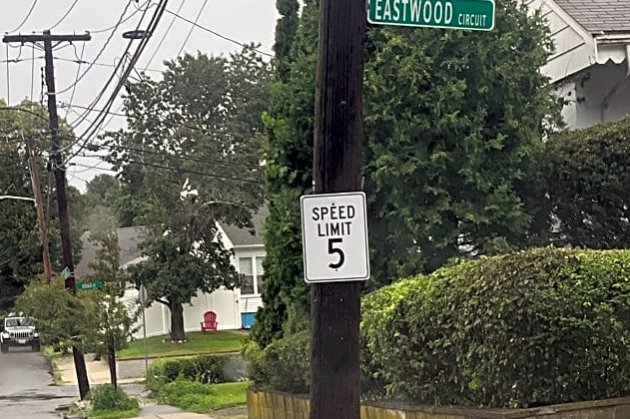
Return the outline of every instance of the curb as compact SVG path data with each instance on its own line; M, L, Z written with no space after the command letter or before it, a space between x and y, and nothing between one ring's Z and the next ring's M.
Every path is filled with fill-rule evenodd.
M242 352L238 350L236 351L226 351L204 352L197 352L178 354L151 355L147 358L153 360L157 359L180 358L200 356L207 355L216 355L220 356L231 355L237 355ZM139 357L122 358L117 357L117 362L136 361L140 361L144 360L144 355Z

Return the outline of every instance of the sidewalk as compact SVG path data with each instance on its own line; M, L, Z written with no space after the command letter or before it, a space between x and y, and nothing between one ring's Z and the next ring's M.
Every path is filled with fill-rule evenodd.
M134 419L211 419L215 417L210 416L197 414L193 413L176 413L174 414L163 414L151 416L143 416Z
M107 362L103 360L99 361L90 360L86 356L86 367L90 384L106 384L110 382L109 368ZM57 364L61 379L63 385L76 385L77 383L76 373L72 357L60 359ZM121 384L127 384L137 382L140 378L129 378L127 379L120 379L117 381Z

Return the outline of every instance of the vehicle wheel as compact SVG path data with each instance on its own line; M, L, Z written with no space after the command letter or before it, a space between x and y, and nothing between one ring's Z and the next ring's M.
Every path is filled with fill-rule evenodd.
M7 353L9 348L7 347L9 346L3 343L0 343L0 349L2 353Z
M40 352L40 343L35 343L31 345L33 353L34 352Z

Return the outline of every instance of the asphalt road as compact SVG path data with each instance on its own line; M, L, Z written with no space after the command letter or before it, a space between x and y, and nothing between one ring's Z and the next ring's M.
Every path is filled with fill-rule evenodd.
M75 386L52 386L53 380L49 372L49 367L45 358L40 354L17 348L12 348L10 352L0 354L0 418L23 419L60 419L55 410L58 406L70 404L78 394Z

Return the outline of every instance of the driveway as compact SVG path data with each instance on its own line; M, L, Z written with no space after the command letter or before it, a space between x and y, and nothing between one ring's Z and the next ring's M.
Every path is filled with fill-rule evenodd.
M14 347L11 352L0 354L0 417L15 419L58 419L55 409L60 406L69 404L79 395L76 386L52 386L53 381L50 374L47 360L40 354Z

